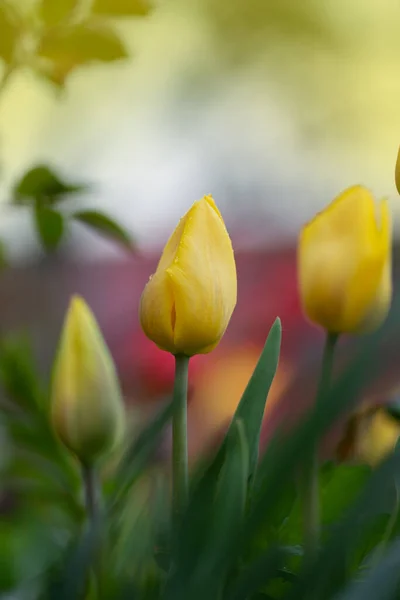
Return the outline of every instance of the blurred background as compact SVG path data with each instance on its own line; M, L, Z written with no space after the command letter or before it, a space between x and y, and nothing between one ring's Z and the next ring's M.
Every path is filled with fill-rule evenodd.
M283 399L297 386L298 376L310 382L320 353L320 335L303 320L296 291L295 244L299 227L347 186L362 182L378 196L389 196L396 219L400 212L393 174L400 129L400 4L395 0L363 1L325 0L143 0L0 0L0 228L2 271L0 277L0 333L28 332L43 376L48 376L64 313L71 294L79 291L94 309L117 362L127 401L146 418L170 392L173 378L173 359L150 344L140 331L136 312L142 288L155 267L160 251L180 216L202 195L212 193L225 218L236 251L239 283L238 305L225 339L213 356L192 360L190 410L190 439L192 455L211 442L233 413L276 314L282 317L284 341L282 359L269 404L271 428L282 411ZM395 375L388 377L388 388L395 384Z

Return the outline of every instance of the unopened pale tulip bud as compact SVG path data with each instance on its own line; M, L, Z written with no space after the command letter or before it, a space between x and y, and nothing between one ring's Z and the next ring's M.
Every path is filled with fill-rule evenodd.
M53 424L56 432L64 444L84 463L89 465L113 447L122 437L124 425L124 407L114 363L93 314L83 299L75 296L71 301L64 324L54 370L51 395Z
M184 354L188 356L209 352L218 344L227 327L236 303L237 293L237 282L235 261L231 242L222 217L211 196L207 196L195 203L181 220L166 245L155 273L150 279L143 292L140 307L140 321L145 334L161 348L174 354Z
M392 252L391 233L391 220L387 201L383 200L378 205L368 190L361 186L355 186L347 189L302 229L299 240L298 251L298 271L300 295L304 311L309 319L331 333L358 333L372 330L379 326L386 317L391 304L392 290L391 256Z

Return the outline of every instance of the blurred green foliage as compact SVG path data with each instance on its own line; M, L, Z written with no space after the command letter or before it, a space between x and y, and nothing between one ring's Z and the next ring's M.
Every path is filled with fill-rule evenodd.
M48 386L38 378L28 340L19 337L3 341L0 348L0 381L3 387L1 417L3 446L1 471L3 492L0 501L0 583L2 594L12 592L14 598L55 599L190 599L240 600L321 598L358 598L365 585L388 572L388 592L378 598L396 599L399 585L397 534L400 530L397 487L399 483L400 457L398 450L374 471L362 465L326 463L321 470L319 482L323 531L321 548L311 563L303 563L303 527L297 487L298 471L314 442L321 439L340 416L347 412L379 367L376 353L383 335L373 335L316 408L291 432L277 431L262 457L256 459L264 406L280 354L280 325L275 323L225 439L192 479L190 498L181 522L170 520L168 465L155 457L162 435L172 416L172 405L167 402L164 409L139 433L128 437L126 447L110 458L101 469L102 510L100 520L87 521L79 465L55 440L49 420Z
M89 189L87 185L67 182L58 174L46 165L39 165L26 172L14 187L12 203L16 206L29 206L33 211L37 232L44 249L49 252L56 250L62 240L65 233L66 227L71 220L81 223L107 238L117 243L129 251L135 250L132 238L124 228L106 215L98 211L92 210L81 210L70 212L60 212L66 200L78 194L82 194Z

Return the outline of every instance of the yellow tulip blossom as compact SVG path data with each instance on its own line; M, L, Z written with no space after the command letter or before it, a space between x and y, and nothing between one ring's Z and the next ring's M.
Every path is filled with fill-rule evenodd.
M55 431L66 446L83 462L89 465L101 455L112 448L122 435L124 423L124 408L114 363L92 312L83 299L75 296L71 301L64 324L53 374L51 395L52 407L52 418Z
M145 287L141 298L140 309L140 320L144 333L162 349L175 354L184 354L188 356L209 352L218 344L226 329L235 306L237 297L237 285L236 268L231 241L220 212L211 196L205 196L194 204L180 221L165 247L156 271Z
M353 461L367 464L374 467L387 457L395 448L400 435L400 422L388 414L384 406L373 406L371 407L366 407L358 411L350 418L343 438L340 443L338 450L338 458L342 461Z
M379 326L386 316L390 307L392 291L391 254L392 253L391 232L391 219L387 201L383 199L378 205L368 190L361 186L354 186L347 189L301 230L298 247L298 273L300 294L304 311L309 319L331 333L358 333L372 330Z

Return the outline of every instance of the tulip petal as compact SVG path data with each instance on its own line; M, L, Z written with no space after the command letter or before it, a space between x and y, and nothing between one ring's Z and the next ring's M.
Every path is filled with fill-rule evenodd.
M168 269L168 274L171 280L175 307L176 320L174 330L175 353L183 352L187 354L208 352L218 343L226 328L236 303L237 288L235 263L231 242L220 214L211 197L207 197L194 204L188 215L177 252L174 261Z
M388 228L388 215L386 210L381 207L380 224L377 220L375 201L368 191L361 186L354 186L343 193L303 228L300 238L298 259L300 289L306 313L310 319L332 332L348 332L357 330L364 322L372 306L381 282L389 253Z
M369 307L365 318L358 332L367 332L375 330L385 319L391 304L392 294L392 263L391 248L392 240L391 217L387 200L383 200L380 204L380 234L382 254L384 265L380 281L373 299Z
M147 284L142 295L140 310L141 325L146 335L161 348L175 354L183 354L190 355L209 352L217 345L227 326L235 305L237 292L236 269L231 242L220 213L211 196L205 196L202 200L195 202L179 223L166 245L154 275Z
M145 334L156 343L159 348L170 352L174 352L174 340L173 323L175 311L174 300L170 278L165 270L160 270L160 266L164 258L164 254L156 273L151 277L144 290L141 298L140 309L140 320L142 328Z

